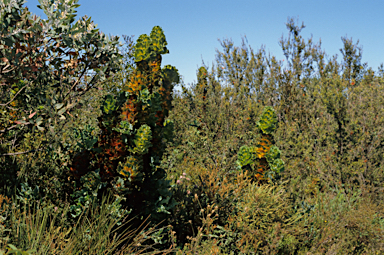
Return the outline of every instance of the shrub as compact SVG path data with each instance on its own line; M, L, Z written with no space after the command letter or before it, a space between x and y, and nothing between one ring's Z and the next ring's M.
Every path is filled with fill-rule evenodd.
M165 180L166 172L159 166L166 146L167 141L172 139L172 121L167 118L171 105L173 87L179 80L177 69L171 66L161 67L161 55L168 53L167 44L163 30L157 26L152 29L150 36L144 34L139 37L135 45L134 58L136 67L126 83L122 86L122 90L117 96L107 95L101 107L103 113L98 119L101 132L92 148L83 150L74 156L70 167L72 176L77 180L94 171L98 171L102 182L107 184L105 190L109 188L124 201L126 208L132 211L132 215L137 216L142 219L150 215L150 219L153 224L158 223L165 219L172 204L169 182Z

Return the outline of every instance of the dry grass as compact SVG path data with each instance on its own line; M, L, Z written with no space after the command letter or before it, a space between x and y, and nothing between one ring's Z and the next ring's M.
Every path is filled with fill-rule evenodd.
M153 251L152 245L148 244L148 239L151 234L157 230L153 228L147 231L143 231L148 225L143 224L140 228L134 229L129 229L129 220L123 219L123 224L117 227L117 223L122 219L114 219L110 217L107 210L106 201L104 200L100 207L92 206L89 211L81 215L75 225L69 226L66 222L66 214L70 208L59 209L52 206L30 206L18 207L14 205L10 208L10 214L8 214L10 224L8 232L1 232L3 242L0 245L0 251L5 252L6 250L15 252L16 247L24 251L29 250L35 254L141 254L166 254L172 252L172 247L165 251Z

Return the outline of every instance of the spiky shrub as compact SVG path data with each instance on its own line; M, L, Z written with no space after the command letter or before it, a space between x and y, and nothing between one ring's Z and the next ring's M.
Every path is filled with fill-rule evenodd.
M248 170L254 180L263 181L272 181L277 179L282 171L284 171L284 161L280 157L281 152L274 144L273 132L275 131L277 123L277 118L275 112L271 106L265 107L262 115L257 123L257 126L261 133L261 137L260 140L256 146L243 146L239 149L237 164L239 169Z
M301 241L302 236L306 234L307 230L303 227L303 223L300 221L302 217L301 211L294 208L291 199L285 189L285 185L267 184L261 186L256 183L249 183L244 186L238 186L234 193L240 193L232 211L233 213L228 217L226 225L216 229L216 235L221 237L218 241L223 253L228 255L231 251L234 254L294 254L302 245Z
M89 150L84 150L75 156L71 168L71 172L75 178L79 178L88 172L98 170L102 181L108 183L116 193L127 198L127 204L134 214L151 215L153 221L159 216L158 212L166 212L167 207L170 203L169 185L165 179L165 171L159 167L160 163L167 141L172 139L172 123L167 117L171 108L171 103L173 86L179 81L179 76L176 68L168 65L161 68L162 54L168 53L167 44L163 30L157 26L152 29L150 36L145 34L140 36L136 42L134 55L136 66L130 78L117 96L107 95L102 106L102 115L98 118L101 131L96 144Z

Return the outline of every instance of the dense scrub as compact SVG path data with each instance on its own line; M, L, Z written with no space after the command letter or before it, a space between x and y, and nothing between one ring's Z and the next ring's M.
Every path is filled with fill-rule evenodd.
M302 252L321 253L364 253L382 250L383 218L383 135L383 65L375 72L362 61L362 48L350 38L342 38L341 59L336 56L327 56L319 43L303 39L299 33L305 27L292 20L287 20L288 36L280 41L286 60L278 60L261 49L256 52L245 43L238 47L229 40L222 41L222 50L217 52L216 62L210 67L202 67L197 71L198 82L190 87L183 86L181 92L175 96L171 118L175 120L175 141L168 149L168 156L164 161L169 170L169 176L180 183L178 190L180 198L194 193L200 196L205 207L214 205L218 207L212 230L206 235L209 245L215 244L221 252L237 251L247 253L298 253ZM264 137L257 124L261 117L265 106L271 106L276 112L278 123L273 135L276 145L280 149L285 168L279 180L256 187L246 181L246 188L237 177L239 153L244 145L250 148L257 146ZM187 230L188 220L196 221L195 226L202 226L201 218L195 219L192 214L181 224L180 229ZM185 199L180 205L190 209L192 201ZM184 171L191 181L179 180ZM185 236L191 236L196 230L191 228ZM263 217L267 217L270 224L263 225ZM233 191L240 188L241 198Z
M197 83L186 86L180 81L176 68L169 66L161 67L161 55L168 53L165 35L160 27L155 27L149 36L142 34L134 44L132 37L125 36L125 46L118 45L118 39L106 37L96 29L90 19L82 18L75 22L76 2L56 1L54 10L43 0L41 7L47 12L47 21L31 16L21 0L14 2L3 0L0 4L0 101L0 253L48 254L133 254L146 253L212 254L379 254L384 252L383 156L384 152L384 66L375 71L362 62L362 48L350 38L342 38L341 58L326 55L320 44L299 35L304 27L290 18L287 23L288 37L279 41L286 60L278 60L262 48L256 51L244 42L240 47L225 39L212 66L202 66L197 71ZM172 89L177 83L183 89L178 92Z

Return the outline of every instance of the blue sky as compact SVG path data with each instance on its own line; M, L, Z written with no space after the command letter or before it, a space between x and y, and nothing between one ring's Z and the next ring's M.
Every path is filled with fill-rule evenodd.
M163 65L170 64L177 68L182 76L185 84L196 81L196 71L203 61L210 67L215 58L216 49L221 49L218 39L231 38L240 47L242 36L246 35L250 46L257 51L263 44L267 51L279 59L284 59L281 48L278 43L282 35L287 36L286 22L288 17L298 18L299 22L303 22L306 26L302 34L307 40L312 34L315 43L321 38L323 50L329 55L337 54L341 57L339 50L342 46L341 37L345 36L352 37L354 41L358 40L363 47L363 61L375 70L384 60L384 1L380 0L316 0L266 0L262 1L256 0L219 1L199 0L187 1L181 0L79 0L78 16L89 15L103 33L121 36L122 34L139 36L144 33L149 34L153 26L158 25L162 27L166 36L170 54L163 56ZM27 0L26 4L31 12L43 17L43 12L37 8L38 0Z

